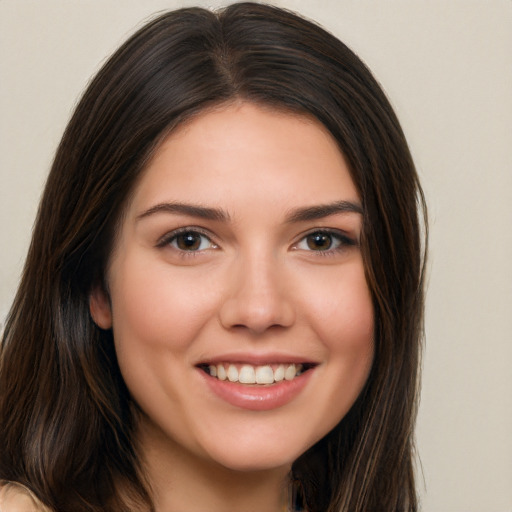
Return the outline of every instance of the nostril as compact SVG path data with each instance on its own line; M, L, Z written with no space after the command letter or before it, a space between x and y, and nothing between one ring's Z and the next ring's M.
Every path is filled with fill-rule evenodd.
M295 315L294 310L290 301L283 297L257 297L249 295L247 296L228 299L221 307L219 313L220 322L224 328L240 330L246 329L254 334L261 334L269 330L273 330L286 328L292 325L295 319Z

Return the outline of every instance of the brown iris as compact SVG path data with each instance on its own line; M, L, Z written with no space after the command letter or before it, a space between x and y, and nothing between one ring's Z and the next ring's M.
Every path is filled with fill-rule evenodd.
M329 234L318 232L320 233L313 233L307 236L307 245L309 249L316 251L324 251L330 249L332 245L332 236Z
M177 247L181 250L188 251L193 251L198 250L201 244L201 236L199 233L191 232L186 232L180 234L176 236L176 243Z

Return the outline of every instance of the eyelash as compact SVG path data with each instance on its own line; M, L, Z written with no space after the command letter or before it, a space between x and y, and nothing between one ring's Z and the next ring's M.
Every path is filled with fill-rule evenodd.
M302 250L313 253L319 256L332 256L347 249L348 247L357 246L358 242L340 231L332 229L316 229L303 235L298 242L293 245L292 250ZM163 236L157 243L157 247L162 248L168 246L173 247L181 256L185 257L194 256L206 250L218 248L218 245L213 242L210 235L200 228L194 227L185 227L173 231ZM201 240L199 248L189 250L178 247L177 243L179 236L189 234L195 236L199 235L203 240L206 239L209 243L209 247L201 249L202 242ZM299 245L307 242L307 238L314 236L325 236L330 238L330 246L324 250L320 249L316 250L311 248L303 248ZM332 247L333 243L337 246Z
M209 249L214 249L218 247L212 240L210 236L200 228L194 227L185 227L173 231L163 236L157 243L157 247L162 248L167 246L171 246L183 256L193 256L197 253ZM186 235L188 234L196 236L198 235L209 242L210 246L207 249L185 250L172 243L176 242L181 235Z
M350 247L357 246L358 242L355 240L349 237L341 231L330 229L316 229L309 232L302 236L298 243L293 246L293 249L298 250L305 250L309 252L315 253L315 255L326 257L336 255ZM307 243L307 238L315 236L325 236L330 238L330 246L324 250L316 250L311 248L307 249L299 247L301 243ZM332 247L333 244L338 244L334 247Z

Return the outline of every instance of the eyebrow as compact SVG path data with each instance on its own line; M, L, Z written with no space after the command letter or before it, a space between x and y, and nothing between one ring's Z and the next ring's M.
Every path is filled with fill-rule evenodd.
M137 220L139 220L158 213L175 213L204 219L225 222L230 220L230 214L223 209L173 202L171 203L167 202L158 204L146 210L137 216ZM294 223L315 220L341 213L352 213L363 214L363 210L360 204L350 201L342 200L331 203L295 209L288 213L286 219L286 223Z
M174 203L161 203L151 207L137 216L137 220L139 220L158 213L175 213L215 221L228 221L230 218L229 214L224 210L217 208L205 207L198 205L193 205L182 203Z
M355 213L363 215L363 208L359 203L343 200L331 203L296 209L288 213L286 220L287 223L292 223L308 221L320 219L332 215L344 213Z

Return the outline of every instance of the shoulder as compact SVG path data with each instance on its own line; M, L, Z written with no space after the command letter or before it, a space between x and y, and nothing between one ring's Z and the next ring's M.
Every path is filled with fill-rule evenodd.
M0 512L52 512L40 502L26 487L16 483L0 481Z

